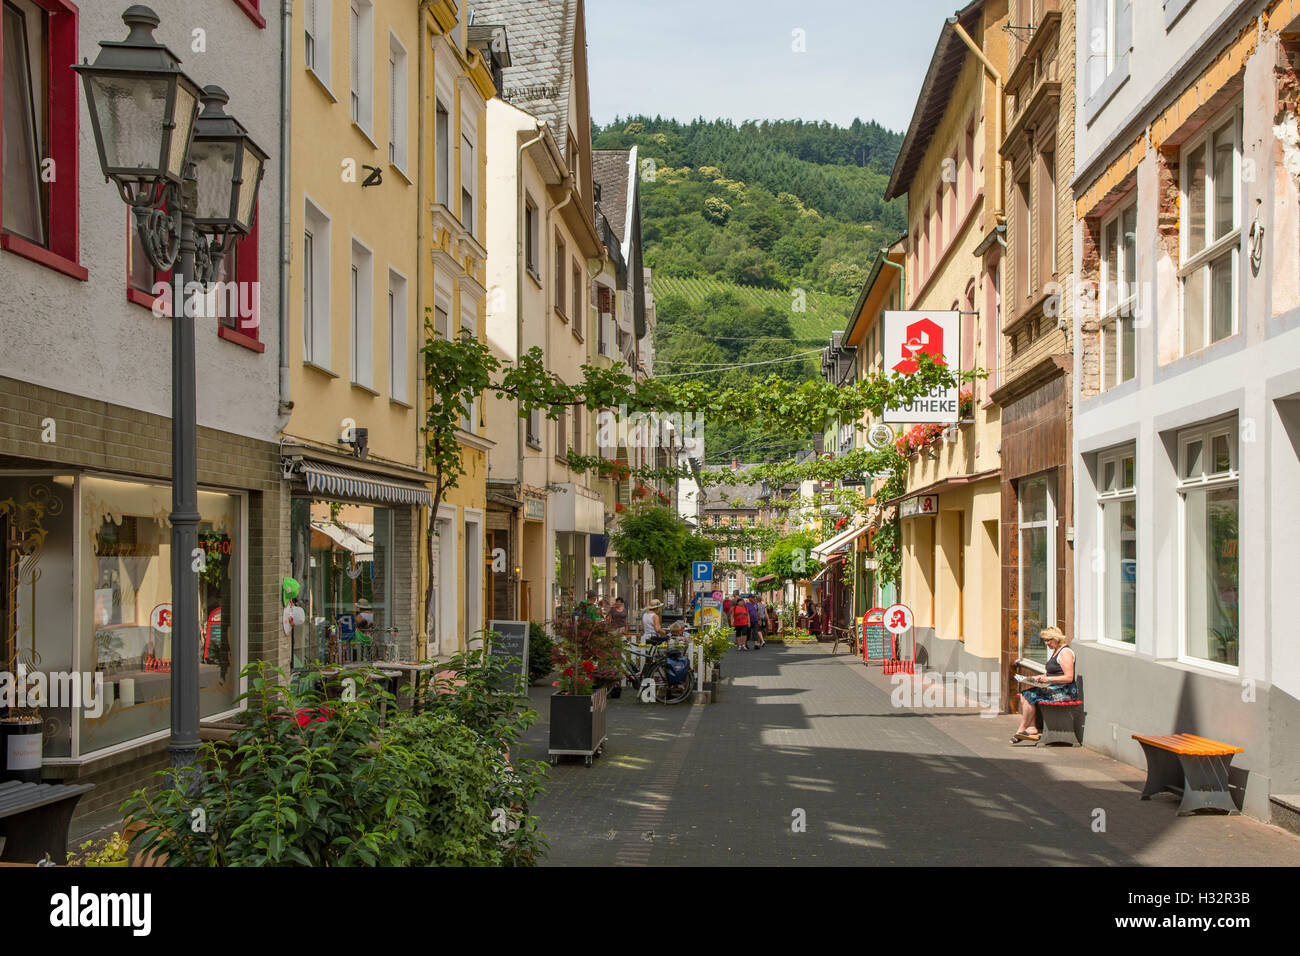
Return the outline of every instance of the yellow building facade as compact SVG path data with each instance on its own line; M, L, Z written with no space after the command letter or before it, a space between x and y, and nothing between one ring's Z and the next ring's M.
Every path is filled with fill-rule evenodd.
M306 620L289 635L294 666L364 657L379 643L387 656L415 659L457 651L480 625L474 611L484 564L482 512L485 449L474 407L462 429L466 474L442 505L432 549L427 535L432 497L424 470L422 349L427 318L448 333L482 334L484 302L484 162L482 145L485 99L493 93L492 75L454 2L415 5L399 0L310 0L295 19L291 47L291 110L288 125L289 337L281 370L293 404L282 432L281 456L291 493L284 523L289 529L291 566ZM432 599L425 592L430 573L435 577Z
M463 336L485 341L487 299L486 104L496 93L490 59L505 63L506 35L503 29L476 30L467 24L467 12L448 0L421 5L419 155L420 271L418 312L422 335ZM431 535L427 518L421 528L420 587L426 618L426 653L431 657L447 657L477 641L492 612L493 578L509 571L486 531L486 457L493 443L485 437L485 403L494 399L480 396L466 412L459 433L464 473L455 486L444 493ZM426 390L422 402L439 400Z
M908 453L907 493L897 501L902 527L902 601L915 611L918 661L933 669L964 674L985 673L984 687L996 687L1000 661L1001 497L999 473L1000 410L992 400L999 364L1002 269L999 145L1002 138L1001 87L1008 56L1006 0L976 0L945 23L885 198L907 195L909 213L904 310L960 312L960 335L959 362L962 370L985 369L990 377L962 387L972 393L959 422L933 441ZM885 367L891 367L899 356L885 356ZM903 434L912 426L899 424L895 430Z

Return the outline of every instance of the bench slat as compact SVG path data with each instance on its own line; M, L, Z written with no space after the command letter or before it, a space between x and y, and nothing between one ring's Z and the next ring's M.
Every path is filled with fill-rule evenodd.
M8 781L0 785L0 818L10 817L27 811L78 796L94 788L91 784L66 785L62 784L39 784L16 781Z
M1194 756L1226 756L1244 752L1243 748L1191 734L1157 735L1132 734L1132 738L1139 742L1178 754Z

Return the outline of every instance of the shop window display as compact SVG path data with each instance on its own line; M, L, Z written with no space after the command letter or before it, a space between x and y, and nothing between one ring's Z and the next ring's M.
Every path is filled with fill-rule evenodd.
M300 586L297 602L304 610L304 624L292 628L292 658L294 669L351 661L395 659L402 640L410 637L395 626L392 601L392 559L393 517L391 509L360 504L303 498L294 500L292 507L292 546L293 576Z
M81 479L81 512L85 539L80 545L82 638L81 655L83 669L103 673L105 700L101 716L80 715L80 751L87 754L170 728L172 642L177 630L172 614L170 486L86 476ZM198 538L200 552L198 625L200 714L204 718L235 709L243 658L239 580L242 572L241 498L228 494L200 490Z

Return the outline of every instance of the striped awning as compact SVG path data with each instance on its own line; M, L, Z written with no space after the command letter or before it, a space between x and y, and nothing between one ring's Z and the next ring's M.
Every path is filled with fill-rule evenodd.
M432 493L424 485L362 472L336 465L307 460L301 462L301 474L305 478L308 492L380 503L432 506Z

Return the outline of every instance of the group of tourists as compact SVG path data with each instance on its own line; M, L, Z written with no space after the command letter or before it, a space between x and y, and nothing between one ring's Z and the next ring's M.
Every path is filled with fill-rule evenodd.
M764 647L766 633L776 634L779 629L779 621L775 605L766 605L758 595L733 593L731 597L724 599L722 609L724 617L730 622L734 629L736 645L739 650Z

